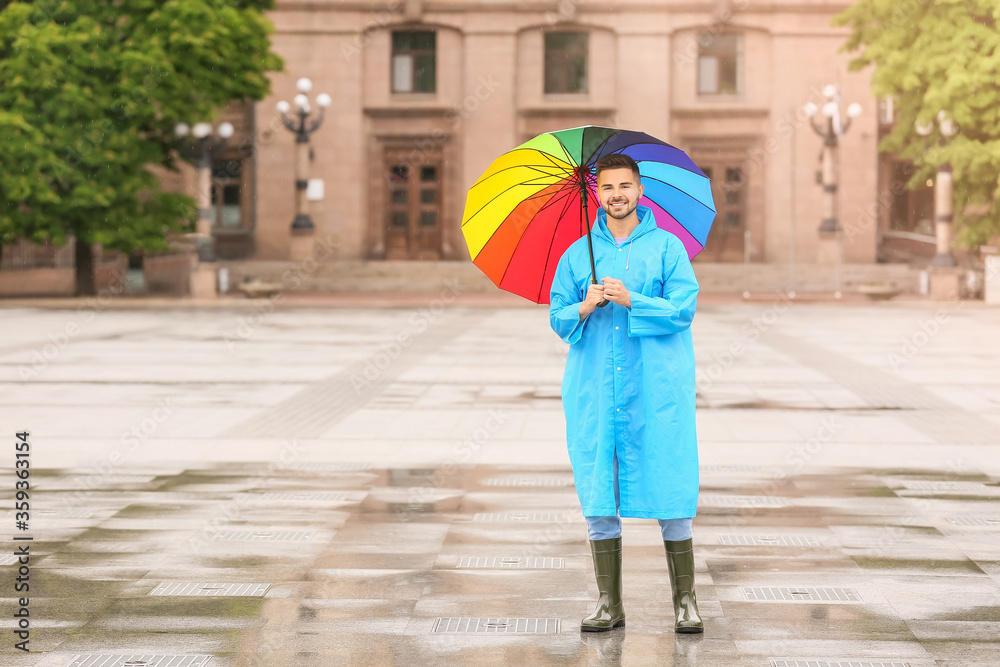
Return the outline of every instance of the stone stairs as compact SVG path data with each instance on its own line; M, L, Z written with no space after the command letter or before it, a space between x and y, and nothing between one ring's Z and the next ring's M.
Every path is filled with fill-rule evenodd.
M308 263L285 261L219 261L219 267L228 269L230 290L245 279L256 278L264 282L281 283L285 292L434 292L454 287L464 292L490 292L499 289L470 261L387 261L336 260L328 263ZM853 264L840 266L800 265L794 268L786 264L743 264L695 262L694 266L703 293L734 294L749 292L753 294L794 291L800 294L841 292L856 293L860 285L874 283L894 284L902 288L904 294L918 294L921 269L902 264Z

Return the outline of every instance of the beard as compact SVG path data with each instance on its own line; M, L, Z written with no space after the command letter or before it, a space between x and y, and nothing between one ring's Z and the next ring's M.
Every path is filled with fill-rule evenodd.
M604 207L607 215L615 219L620 220L624 219L631 215L636 209L638 204L638 200L631 202L626 201L625 206L616 210L610 203Z

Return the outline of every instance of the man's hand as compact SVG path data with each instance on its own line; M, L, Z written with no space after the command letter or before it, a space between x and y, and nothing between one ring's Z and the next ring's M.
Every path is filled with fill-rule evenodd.
M630 294L621 281L610 277L606 277L602 280L603 284L603 298L630 309L631 303Z
M605 290L604 286L598 283L593 283L589 285L587 294L585 300L581 303L580 310L580 316L581 320L585 318L595 310L600 302L605 299Z

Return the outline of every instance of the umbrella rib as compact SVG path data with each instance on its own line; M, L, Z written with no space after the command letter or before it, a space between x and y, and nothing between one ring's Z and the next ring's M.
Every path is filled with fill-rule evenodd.
M536 302L541 300L542 296L541 291L544 285L545 277L551 256L552 250L556 236L555 231L551 237L548 250L545 256L546 258L544 267L542 273L542 279L539 285L539 290L537 294ZM572 197L566 197L566 203L563 208L562 214L559 217L559 221L565 215L572 202ZM588 220L586 224L590 224Z
M591 154L591 156L595 154L620 132L631 132L637 134L642 134L651 141L640 140L630 144L627 144L613 152L619 153L628 148L638 145L648 145L661 146L674 149L683 153L685 152L670 144L657 139L647 134L630 130L619 130L614 134L610 135L604 139L601 143Z
M571 172L554 173L544 170L542 165L526 165L522 164L504 168L489 175L486 179L482 179L478 181L470 188L470 192L483 185L487 185L489 180L506 172L513 169L526 169L537 173L537 177L521 179L514 185L529 185L544 181L545 178L554 179L556 183ZM559 168L557 165L553 168Z
M480 178L469 190L473 189L481 184L485 183L490 179L506 171L513 169L528 169L537 172L543 176L550 177L559 177L559 174L553 174L543 169L548 168L553 168L561 170L566 175L561 178L573 175L573 170L569 170L565 167L556 163L554 157L546 153L533 149L539 155L546 156L549 160L549 164L538 164L522 163L509 166L492 173L485 179ZM524 184L524 181L518 184Z
M542 211L554 205L563 199L568 198L572 193L568 192L568 188L561 188L560 190L549 195L536 194L529 197L525 197L522 201L528 201L532 199L547 196L550 197L534 215L538 215ZM505 218L490 235L483 245L484 248L488 244L499 231L507 219ZM506 267L503 274L506 275ZM501 276L501 283L503 276ZM527 229L527 224L525 230Z
M571 199L576 195L575 188L570 188L564 187L558 191L547 196L550 197L535 214L536 215L547 209L560 203L565 199ZM531 197L531 198L544 196L542 195L535 195ZM530 199L529 197L524 200Z
M487 184L489 179L502 174L507 171L514 169L527 169L538 173L540 175L533 179L523 180L517 184L526 184L534 182L536 179L545 177L556 178L566 177L558 174L554 174L542 169L543 165L531 165L521 164L519 165L514 165L510 167L506 167L491 174L487 179L478 181L474 184L470 190L475 188L480 185ZM553 167L558 169L559 167L553 164Z
M529 184L524 182L518 182L498 192L488 200L477 210L469 216L462 224L462 228L472 222L473 222L474 218L484 211L487 207L506 193L515 188L527 185ZM537 193L532 194L524 197L520 201L527 201L540 196L544 196Z
M565 144L560 137L553 133L552 136L556 139L563 151L567 162L574 164L575 162L568 148Z
M540 211L550 207L562 199L571 196L576 189L575 184L571 187L562 187L556 192L550 194L548 201L538 210ZM542 195L535 194L531 198L541 197Z
M529 149L533 152L548 159L548 164L518 163L504 168L490 174L490 178L507 170L517 168L521 168L540 169L544 167L553 167L572 173L572 170L566 170L566 168L555 162L555 156L537 149ZM485 181L481 179L472 185L473 188L480 183ZM572 166L572 159L565 160ZM514 153L517 149L507 154Z
M694 202L696 202L708 210L714 212L718 212L711 208L687 192L668 182L655 178L646 176L642 178L661 183L684 195ZM663 207L665 211L667 207Z
M616 134L611 134L602 141L591 153L586 160L586 164L590 165L591 158L599 152L601 148L607 145L608 141Z
M517 183L499 192L489 200L485 202L481 208L467 218L462 224L463 227L472 222L475 217L485 210L488 206L507 192L517 187L525 185L527 183ZM547 196L547 195L539 193L535 193L522 198L521 201L528 201Z
M553 200L557 199L565 199L567 203L563 207L563 212L559 216L560 220L562 218L571 203L571 199L569 196L561 194L565 191L562 190L551 197ZM503 281L511 265L509 261L507 265L504 269L504 272L497 284L499 286ZM548 252L551 253L551 248L555 238L555 234L553 233ZM544 205L542 210L550 205L550 201ZM545 273L543 269L542 278L542 283L544 283L544 277ZM546 270L548 265L548 255L546 255ZM540 298L540 291L539 292L536 301ZM526 233L527 228L526 226L525 231ZM541 288L540 284L539 291Z
M623 146L610 154L622 154L627 149L639 145L661 146L675 150L689 159L691 158L685 154L683 150L665 142L658 142L655 138L646 136L655 142L643 141L638 141L634 143ZM636 163L640 165L644 162L651 162L668 164L693 174L707 178L704 174L690 169L682 165L670 163L666 163L658 160L641 160ZM615 135L610 135L592 152L590 157L588 157L587 164L591 163L589 158L598 153L611 139Z
M567 173L567 175L562 177L544 172L541 168L545 165L514 165L491 174L490 178L509 169L520 168L527 168L534 171L537 170L541 175L536 179L518 182L497 193L483 204L476 212L471 215L463 222L462 227L471 222L476 216L497 199L512 189L516 187L527 185L536 185L543 176L557 179L549 185L554 185L568 176L572 176L572 172ZM523 198L523 200L529 200L539 195L536 193ZM474 188L480 183L484 183L487 181L479 181L472 187ZM554 167L561 168L557 165L553 164Z
M694 171L682 165L670 163L665 162L657 160L641 160L636 163L640 165L645 162L649 162L657 164L666 164L668 165L695 175L710 180L705 174L699 171Z

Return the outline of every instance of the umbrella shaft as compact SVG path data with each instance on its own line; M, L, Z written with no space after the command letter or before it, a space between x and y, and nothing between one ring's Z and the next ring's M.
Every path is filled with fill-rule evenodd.
M592 270L592 283L597 285L596 271L596 267L593 249L591 230L589 223L589 213L585 182L581 187L581 199L583 218L583 224L585 225L588 242L588 246Z

